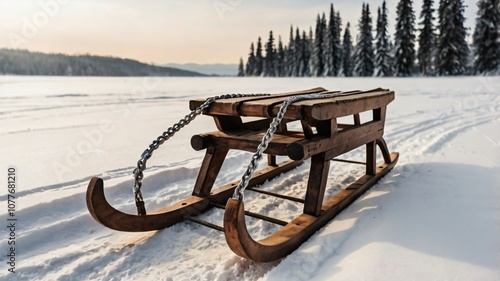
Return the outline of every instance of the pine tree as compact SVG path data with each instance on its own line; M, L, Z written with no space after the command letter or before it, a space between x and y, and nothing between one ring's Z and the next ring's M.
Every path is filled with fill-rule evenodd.
M333 4L331 4L330 9L330 16L328 24L326 31L325 43L325 54L324 59L325 63L324 74L326 76L337 76L339 72L340 66L340 57L341 47L340 36L339 31L340 33L339 21L334 10Z
M261 76L263 73L263 63L262 48L261 37L258 38L256 53L255 56L255 64L254 73L253 75L257 76Z
M263 77L264 76L275 76L275 67L274 69L275 63L275 54L274 39L272 31L270 31L270 33L268 41L266 44L266 55L264 59Z
M420 23L421 27L418 41L419 43L419 47L417 55L419 63L420 68L420 72L424 75L431 75L433 72L433 58L436 38L435 33L435 28L433 22L436 19L433 15L434 11L433 7L433 0L423 0L422 10L420 16L421 21Z
M305 31L302 32L301 47L302 52L301 71L300 76L304 77L305 76L309 76L309 62L311 55L309 39L306 35Z
M291 24L290 29L289 42L287 52L285 53L286 59L285 67L286 71L286 75L285 76L289 77L293 76L294 70L296 67L295 46L295 42L293 34L293 27Z
M395 76L411 76L413 71L415 56L415 29L414 25L415 21L415 17L412 5L412 0L400 0L397 7L396 31L395 36Z
M439 75L458 75L465 74L467 63L469 50L466 40L467 33L464 24L465 19L463 15L464 11L464 8L462 0L441 0L438 11L439 15L439 35L437 45L437 52L436 56L437 66L437 71Z
M481 0L477 3L478 9L475 28L473 36L474 46L474 70L476 74L500 74L500 0Z
M350 32L350 23L348 22L346 26L346 27L343 38L342 57L342 66L341 73L346 77L351 77L353 73L352 50L353 52L352 38Z
M382 9L378 8L378 13L376 31L376 43L375 66L375 76L384 77L392 75L392 68L390 62L389 36L388 31L388 21L386 4L385 0L382 5Z
M314 75L313 72L315 68L314 65L315 61L314 56L314 37L312 29L312 27L310 27L309 33L308 48L309 56L308 65L307 76L312 76Z
M240 58L239 69L238 67L238 72L237 76L240 77L246 76L245 75L244 67L243 63L243 59L241 58Z
M275 76L281 77L285 75L285 51L282 43L281 36L279 36L278 43L278 48L276 53L275 68Z
M374 57L372 31L372 22L369 10L369 4L363 3L362 10L362 14L361 18L359 22L359 30L358 41L355 52L354 63L354 73L358 76L372 76L374 71L374 63L373 59Z
M323 13L323 18L320 17L318 13L316 24L315 36L313 54L313 67L311 70L311 74L314 76L321 76L324 72L325 63L324 58L324 53L325 39L324 41L325 30L324 26L326 21Z
M255 72L255 66L256 60L255 62L254 45L252 41L250 48L249 59L248 57L246 68L246 73L245 71L246 76L253 76Z
M293 71L292 76L299 77L301 76L301 72L303 59L302 40L300 35L300 31L297 27L296 30L294 42L294 54L295 62Z
M338 48L336 54L335 60L338 65L337 64L337 69L336 76L340 75L342 64L342 59L343 55L342 46L341 36L342 32L342 21L339 10L338 12L337 10L335 20L336 18L336 24L337 28L336 33L336 41L338 44Z

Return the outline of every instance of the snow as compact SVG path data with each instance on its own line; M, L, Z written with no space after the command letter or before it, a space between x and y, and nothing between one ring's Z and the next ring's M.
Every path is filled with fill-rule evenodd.
M7 167L14 166L17 172L16 207L16 273L10 273L4 260L0 280L230 280L500 280L500 107L500 77L396 78L82 78L1 76L0 81L0 161L3 171L1 181L7 183ZM134 214L131 172L141 153L155 137L188 113L188 100L227 93L281 92L315 87L345 90L385 87L396 91L396 99L388 107L385 135L389 148L400 153L400 160L392 172L294 252L282 260L259 264L238 257L228 248L222 233L188 222L183 222L162 231L145 233L123 233L106 229L91 218L85 206L85 192L90 176L104 177L106 195L114 207ZM192 150L189 143L191 135L216 129L211 118L201 116L156 151L148 164L143 189L147 209L152 211L190 195L204 152ZM301 204L247 192L244 205L250 210L288 220L301 213ZM262 186L294 196L303 196L308 175L308 163ZM358 165L332 163L327 194L332 194L363 173ZM239 178L248 164L250 152L231 152L215 184L220 185ZM263 238L278 229L275 225L247 219L249 230L254 238ZM212 210L201 216L214 223L222 225L222 210ZM0 193L4 212L0 213L0 221L7 223L7 188L1 188ZM2 257L8 254L8 232L4 230L0 243ZM346 159L363 160L364 149L357 149L346 155Z

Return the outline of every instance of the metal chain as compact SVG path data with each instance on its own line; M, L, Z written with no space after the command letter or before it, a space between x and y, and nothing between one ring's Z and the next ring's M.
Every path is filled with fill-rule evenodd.
M192 121L199 115L205 111L214 101L222 99L238 98L243 97L265 96L269 96L269 94L239 94L228 94L207 98L205 102L165 131L152 142L144 151L141 155L141 157L137 162L137 166L133 172L135 180L133 191L138 213L140 215L146 215L146 212L143 198L141 190L142 185L142 181L144 177L143 172L146 168L146 163L156 149L166 141L172 137L177 132Z
M270 125L266 133L263 137L261 142L257 148L257 151L253 155L251 160L238 185L235 189L233 195L233 199L243 200L244 195L244 191L258 166L258 162L262 157L263 153L267 148L275 133L285 114L289 105L293 103L305 100L316 99L323 99L341 95L343 95L339 93L332 93L328 94L313 94L292 96L283 102L279 111L277 115L273 120Z

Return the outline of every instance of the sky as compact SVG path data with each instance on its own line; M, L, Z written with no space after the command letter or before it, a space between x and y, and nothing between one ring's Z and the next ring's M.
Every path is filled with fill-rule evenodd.
M271 29L276 38L281 35L284 44L288 42L290 25L308 32L310 27L314 29L316 14L325 12L328 16L330 2L334 4L335 11L340 11L344 29L347 22L351 23L351 33L356 35L363 2L369 3L373 21L375 21L377 7L381 5L383 0L372 1L352 0L323 1L317 0L277 0L271 1L251 0L171 0L167 1L153 0L137 1L133 0L0 0L0 48L16 48L49 53L82 54L89 54L129 58L148 63L160 64L171 63L238 63L240 57L246 59L251 42L256 42L259 36L266 42ZM476 2L471 0L465 0L465 8L466 25L472 33L477 11ZM389 31L393 35L397 0L386 0L389 13ZM416 0L413 5L418 22L422 0ZM439 1L434 0L436 9Z

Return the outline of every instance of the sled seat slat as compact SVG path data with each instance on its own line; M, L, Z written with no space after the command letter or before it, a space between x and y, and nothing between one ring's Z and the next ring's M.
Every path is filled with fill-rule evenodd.
M327 91L323 88L319 87L308 90L297 91L274 94L270 96L264 96L246 97L227 99L221 99L211 104L209 109L204 113L213 116L218 115L241 116L245 116L240 114L239 109L241 105L247 102L273 99L281 97L283 101L290 96L317 93ZM196 100L191 100L189 104L191 110L195 109L206 101L203 99L198 99Z
M331 91L327 91L322 88L315 88L310 90L286 93L276 95L217 100L203 113L207 115L216 116L222 115L258 117L270 118L275 117L280 109L281 103L290 96L294 95L320 93L338 93L339 96L323 99L308 100L294 103L289 106L284 119L295 120L329 120L335 118L351 115L366 111L384 107L394 99L394 92L387 89L379 88L367 91L351 91L347 92ZM202 104L205 100L199 99L190 101L190 109L192 110Z

